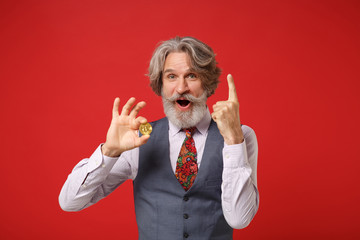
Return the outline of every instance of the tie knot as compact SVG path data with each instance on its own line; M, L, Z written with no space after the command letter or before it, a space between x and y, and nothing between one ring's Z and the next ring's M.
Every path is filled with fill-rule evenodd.
M187 128L182 130L185 131L187 137L190 138L195 131L196 131L196 127L190 127L192 128Z

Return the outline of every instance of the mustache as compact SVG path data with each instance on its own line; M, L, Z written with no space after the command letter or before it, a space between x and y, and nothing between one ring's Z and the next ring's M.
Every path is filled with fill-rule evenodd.
M180 98L186 99L187 100L193 103L200 103L204 101L207 97L207 96L205 91L201 96L197 97L195 97L188 93L184 94L180 94L176 93L172 96L168 98L166 98L163 96L166 100L173 102L174 102Z

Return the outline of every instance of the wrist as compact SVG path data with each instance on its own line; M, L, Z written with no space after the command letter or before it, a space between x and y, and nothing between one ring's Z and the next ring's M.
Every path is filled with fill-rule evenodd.
M107 147L106 144L107 143L103 144L101 147L101 150L102 154L108 157L113 157L111 158L118 157L121 155L121 154L122 153L117 150L113 150Z
M231 145L240 144L244 142L244 138L242 130L240 128L240 131L236 131L232 132L231 136L229 133L230 136L224 137L224 140L227 145Z
M240 144L244 142L244 138L242 137L239 138L225 139L224 140L227 145L231 145Z

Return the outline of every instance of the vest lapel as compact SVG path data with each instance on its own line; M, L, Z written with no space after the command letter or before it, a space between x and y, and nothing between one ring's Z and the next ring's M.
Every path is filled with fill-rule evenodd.
M222 169L223 165L222 158L222 150L224 145L223 138L219 132L216 123L212 120L211 120L205 145L200 167L196 178L192 187L189 191L194 187L199 188L203 188L206 186L206 182L211 179L221 180L221 174L219 177L218 173L219 173L218 169Z

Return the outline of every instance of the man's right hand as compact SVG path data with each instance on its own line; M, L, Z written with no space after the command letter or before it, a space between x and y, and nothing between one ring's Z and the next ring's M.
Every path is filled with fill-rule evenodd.
M107 133L106 140L105 144L102 147L102 153L109 157L116 157L120 156L122 152L138 147L146 143L150 136L146 135L139 137L138 132L139 127L141 123L146 123L148 121L143 117L137 117L137 115L142 108L147 104L143 101L138 103L133 107L136 100L132 96L127 102L122 109L121 114L119 112L120 99L116 98L114 101L111 124Z

